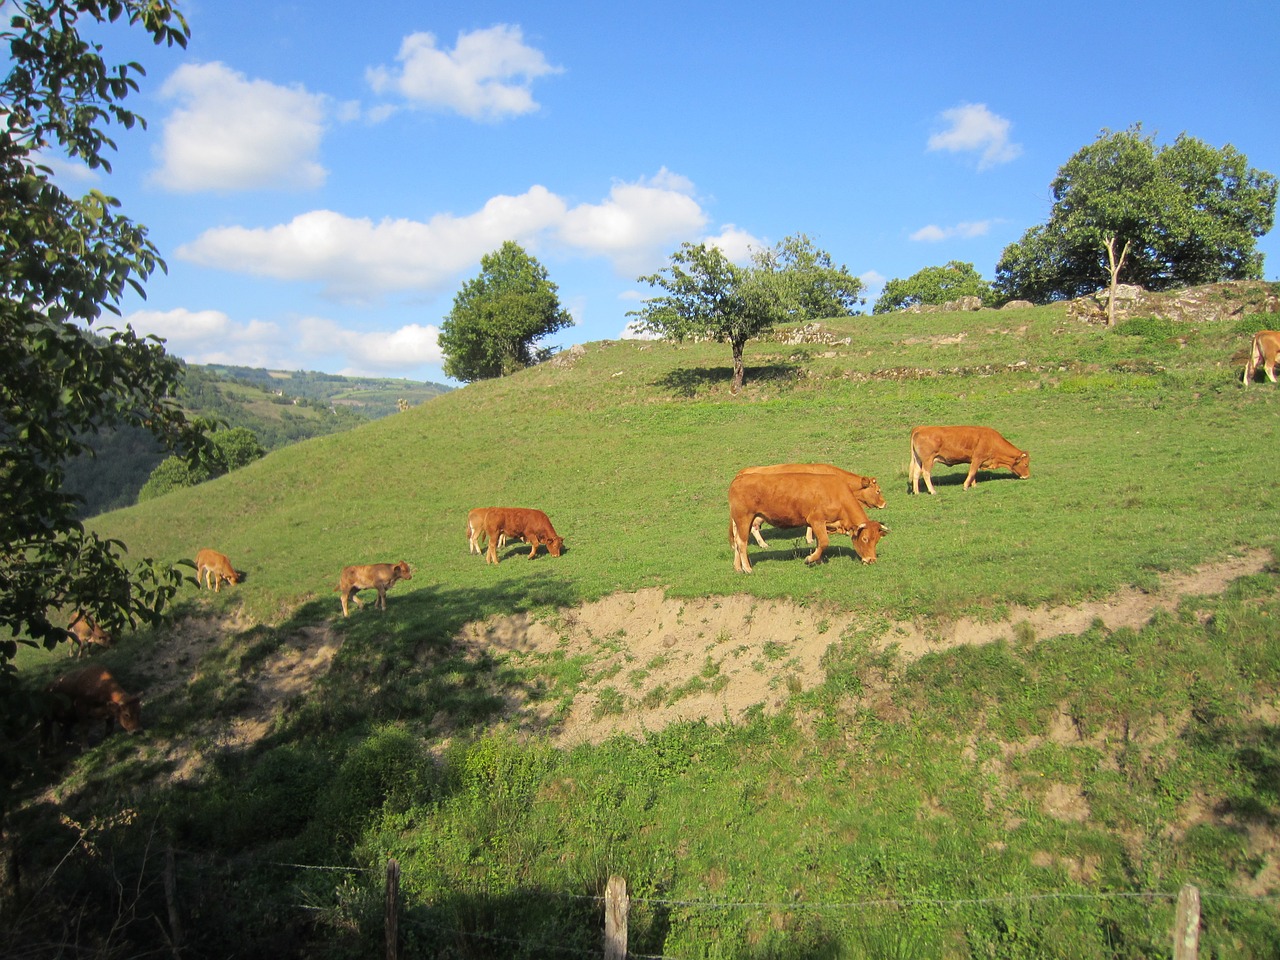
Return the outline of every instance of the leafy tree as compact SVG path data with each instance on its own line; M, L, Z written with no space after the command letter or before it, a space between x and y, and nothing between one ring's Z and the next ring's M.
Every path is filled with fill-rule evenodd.
M75 497L62 489L63 470L68 458L87 448L87 436L118 423L141 425L181 450L199 449L202 435L172 398L180 363L165 353L159 340L139 337L130 329L99 328L105 337L87 333L104 309L117 314L126 287L142 292L142 281L163 264L144 229L118 214L118 201L95 190L77 199L63 192L40 161L44 151L57 151L94 169L110 169L104 154L115 147L107 133L113 123L128 129L142 120L121 105L143 71L136 63L108 67L98 45L80 37L81 19L96 36L98 24L123 20L146 31L155 43L186 45L187 27L170 0L23 0L5 5L9 19L0 36L10 55L8 73L0 83L0 114L6 127L0 146L0 638L0 721L19 724L24 709L13 665L18 643L54 645L65 639L65 611L82 606L109 630L158 616L183 581L180 571L145 560L128 567L122 545L85 530L75 519ZM0 750L0 814L20 756Z
M784 321L848 315L857 303L862 281L848 274L846 267L835 267L826 251L815 249L806 235L791 236L771 249L754 253L752 267L736 266L717 246L685 242L670 258L671 264L657 273L638 279L667 292L646 300L642 309L628 314L639 318L639 329L677 340L695 335L730 344L733 361L732 392L739 392L745 378L743 356L746 342Z
M506 241L500 249L481 258L481 274L466 283L456 296L452 309L443 322L439 342L445 360L443 369L447 375L466 382L508 375L542 359L547 352L533 349L536 341L574 323L571 316L560 306L556 285L549 280L546 269L514 242Z
M864 286L862 280L851 275L844 265L836 267L829 253L815 246L806 234L797 234L786 238L770 249L753 252L752 261L755 268L775 275L781 287L788 320L800 321L853 315L865 301L860 296Z
M138 493L138 503L143 502L181 488L193 486L242 467L264 456L266 452L253 431L244 426L214 432L210 437L212 445L201 460L195 462L181 456L169 456L156 467Z
M906 279L895 279L888 281L873 308L873 313L880 314L914 305L940 305L964 296L977 296L987 303L992 295L990 286L979 274L972 263L952 260L944 266L931 266L922 269Z
M1047 224L1029 229L1022 239L1006 248L997 267L995 290L1002 299L1021 298L1041 302L1078 297L1117 280L1122 267L1127 280L1154 291L1224 280L1261 278L1263 261L1255 242L1272 228L1278 181L1270 174L1248 166L1247 158L1230 145L1217 149L1183 133L1169 146L1158 146L1136 126L1118 133L1104 131L1095 142L1081 149L1061 168L1051 186L1054 202Z

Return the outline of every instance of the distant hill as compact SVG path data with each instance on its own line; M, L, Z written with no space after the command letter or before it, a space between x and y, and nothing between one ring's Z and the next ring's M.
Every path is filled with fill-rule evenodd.
M390 378L366 378L305 371L286 371L223 365L208 365L191 368L206 371L220 378L258 387L280 398L295 398L313 401L339 410L345 408L357 411L370 420L397 412L401 398L411 406L416 406L452 389L442 384Z
M412 408L452 389L442 384L387 378L363 378L304 371L287 372L237 366L185 365L180 398L190 414L221 419L230 427L245 427L253 431L268 452L309 438L336 433L398 411L401 398ZM83 518L134 504L139 490L168 452L145 430L130 427L97 435L90 440L94 455L81 457L69 464L65 489L84 498Z

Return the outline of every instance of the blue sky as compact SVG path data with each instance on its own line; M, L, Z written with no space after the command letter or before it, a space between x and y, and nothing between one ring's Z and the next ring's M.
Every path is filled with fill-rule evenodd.
M149 72L129 105L148 119L148 130L118 131L112 176L60 174L69 189L96 187L121 199L125 215L146 225L170 268L147 283L148 297L125 302L125 319L187 360L444 381L435 335L462 283L479 273L481 256L514 239L546 267L576 325L549 338L557 346L621 337L640 298L654 292L635 278L662 268L682 241L715 241L744 263L747 249L803 232L866 283L873 300L884 281L952 260L970 261L989 280L1003 248L1049 215L1049 183L1066 159L1101 133L1139 123L1162 144L1185 132L1218 147L1231 143L1257 168L1280 175L1280 7L1271 0L1037 3L683 2L600 3L374 2L195 0L182 5L193 33L186 51L151 47L137 31L104 32L108 59L137 58ZM1280 276L1280 245L1274 231L1260 241L1269 280Z

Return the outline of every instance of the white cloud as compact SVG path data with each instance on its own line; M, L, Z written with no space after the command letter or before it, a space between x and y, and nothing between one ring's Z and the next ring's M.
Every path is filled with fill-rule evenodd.
M499 25L467 33L461 31L453 51L438 49L435 35L425 32L413 33L403 40L397 58L401 65L398 73L386 67L371 68L365 75L375 92L396 91L413 105L431 109L453 111L470 118L495 120L539 110L529 87L535 79L562 72L562 68L550 65L540 51L525 44L521 28L513 25Z
M558 238L567 245L593 255L601 255L611 258L620 272L633 274L644 270L660 252L703 229L708 219L698 202L691 195L693 187L690 181L663 168L654 178L641 178L634 183L614 182L607 199L598 204L582 204L567 210L557 232Z
M327 295L344 300L371 301L388 292L400 290L439 291L461 271L507 240L527 241L561 220L564 213L564 202L539 185L519 197L497 196L467 218L441 214L426 222L389 218L376 223L367 218L355 219L325 209L302 214L285 224L269 228L213 228L175 251L179 258L207 266L283 280L322 282Z
M161 87L161 96L179 103L163 122L161 141L156 151L159 165L153 176L162 186L173 191L242 190L273 187L310 188L323 184L327 171L314 159L325 129L326 98L296 86L283 87L263 80L252 80L218 62L199 65L183 65Z
M217 310L194 311L181 308L167 311L140 310L123 318L138 332L164 338L167 352L196 364L230 364L275 369L315 369L338 370L349 375L439 376L421 369L442 363L437 326L411 323L392 330L357 330L323 317L300 317L277 323L254 320L239 322Z
M928 149L955 152L981 152L977 169L982 170L1011 161L1023 153L1021 145L1009 141L1011 122L989 111L985 104L966 104L942 112L941 117L948 125L947 129L933 135L928 139Z
M934 224L930 224L921 228L910 235L909 240L923 242L938 242L949 239L958 238L967 239L986 235L992 223L991 219L971 222L962 222L950 227L941 227Z
M581 254L608 257L623 274L643 272L683 239L694 236L706 226L707 216L693 196L690 182L663 169L655 178L614 184L603 202L569 207L563 199L537 184L520 196L496 196L470 215L439 214L427 221L355 219L325 209L302 214L287 223L267 228L225 227L211 229L176 250L176 257L206 266L283 280L321 283L327 296L343 300L368 302L394 291L442 292L462 273L509 239L530 247L554 240Z
M765 249L769 246L764 241L732 224L726 224L717 236L707 237L704 242L719 249L730 261L744 266L750 262L752 252Z
M307 316L298 322L299 346L304 354L314 356L337 353L347 358L346 372L351 375L371 372L385 374L390 371L443 362L438 342L439 329L433 325L408 324L392 331L359 331L346 328L331 320Z

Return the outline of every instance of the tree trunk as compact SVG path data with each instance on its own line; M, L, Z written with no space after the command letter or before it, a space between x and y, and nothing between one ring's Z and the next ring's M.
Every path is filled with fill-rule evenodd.
M743 354L745 345L743 341L735 340L731 342L733 358L733 378L731 388L731 392L736 395L741 389L744 382L744 373Z
M1108 305L1108 327L1115 326L1115 311L1116 289L1118 285L1118 277L1130 248L1130 242L1126 241L1117 262L1115 247L1117 238L1113 235L1104 239L1103 243L1108 255L1108 267L1110 274L1110 283Z

